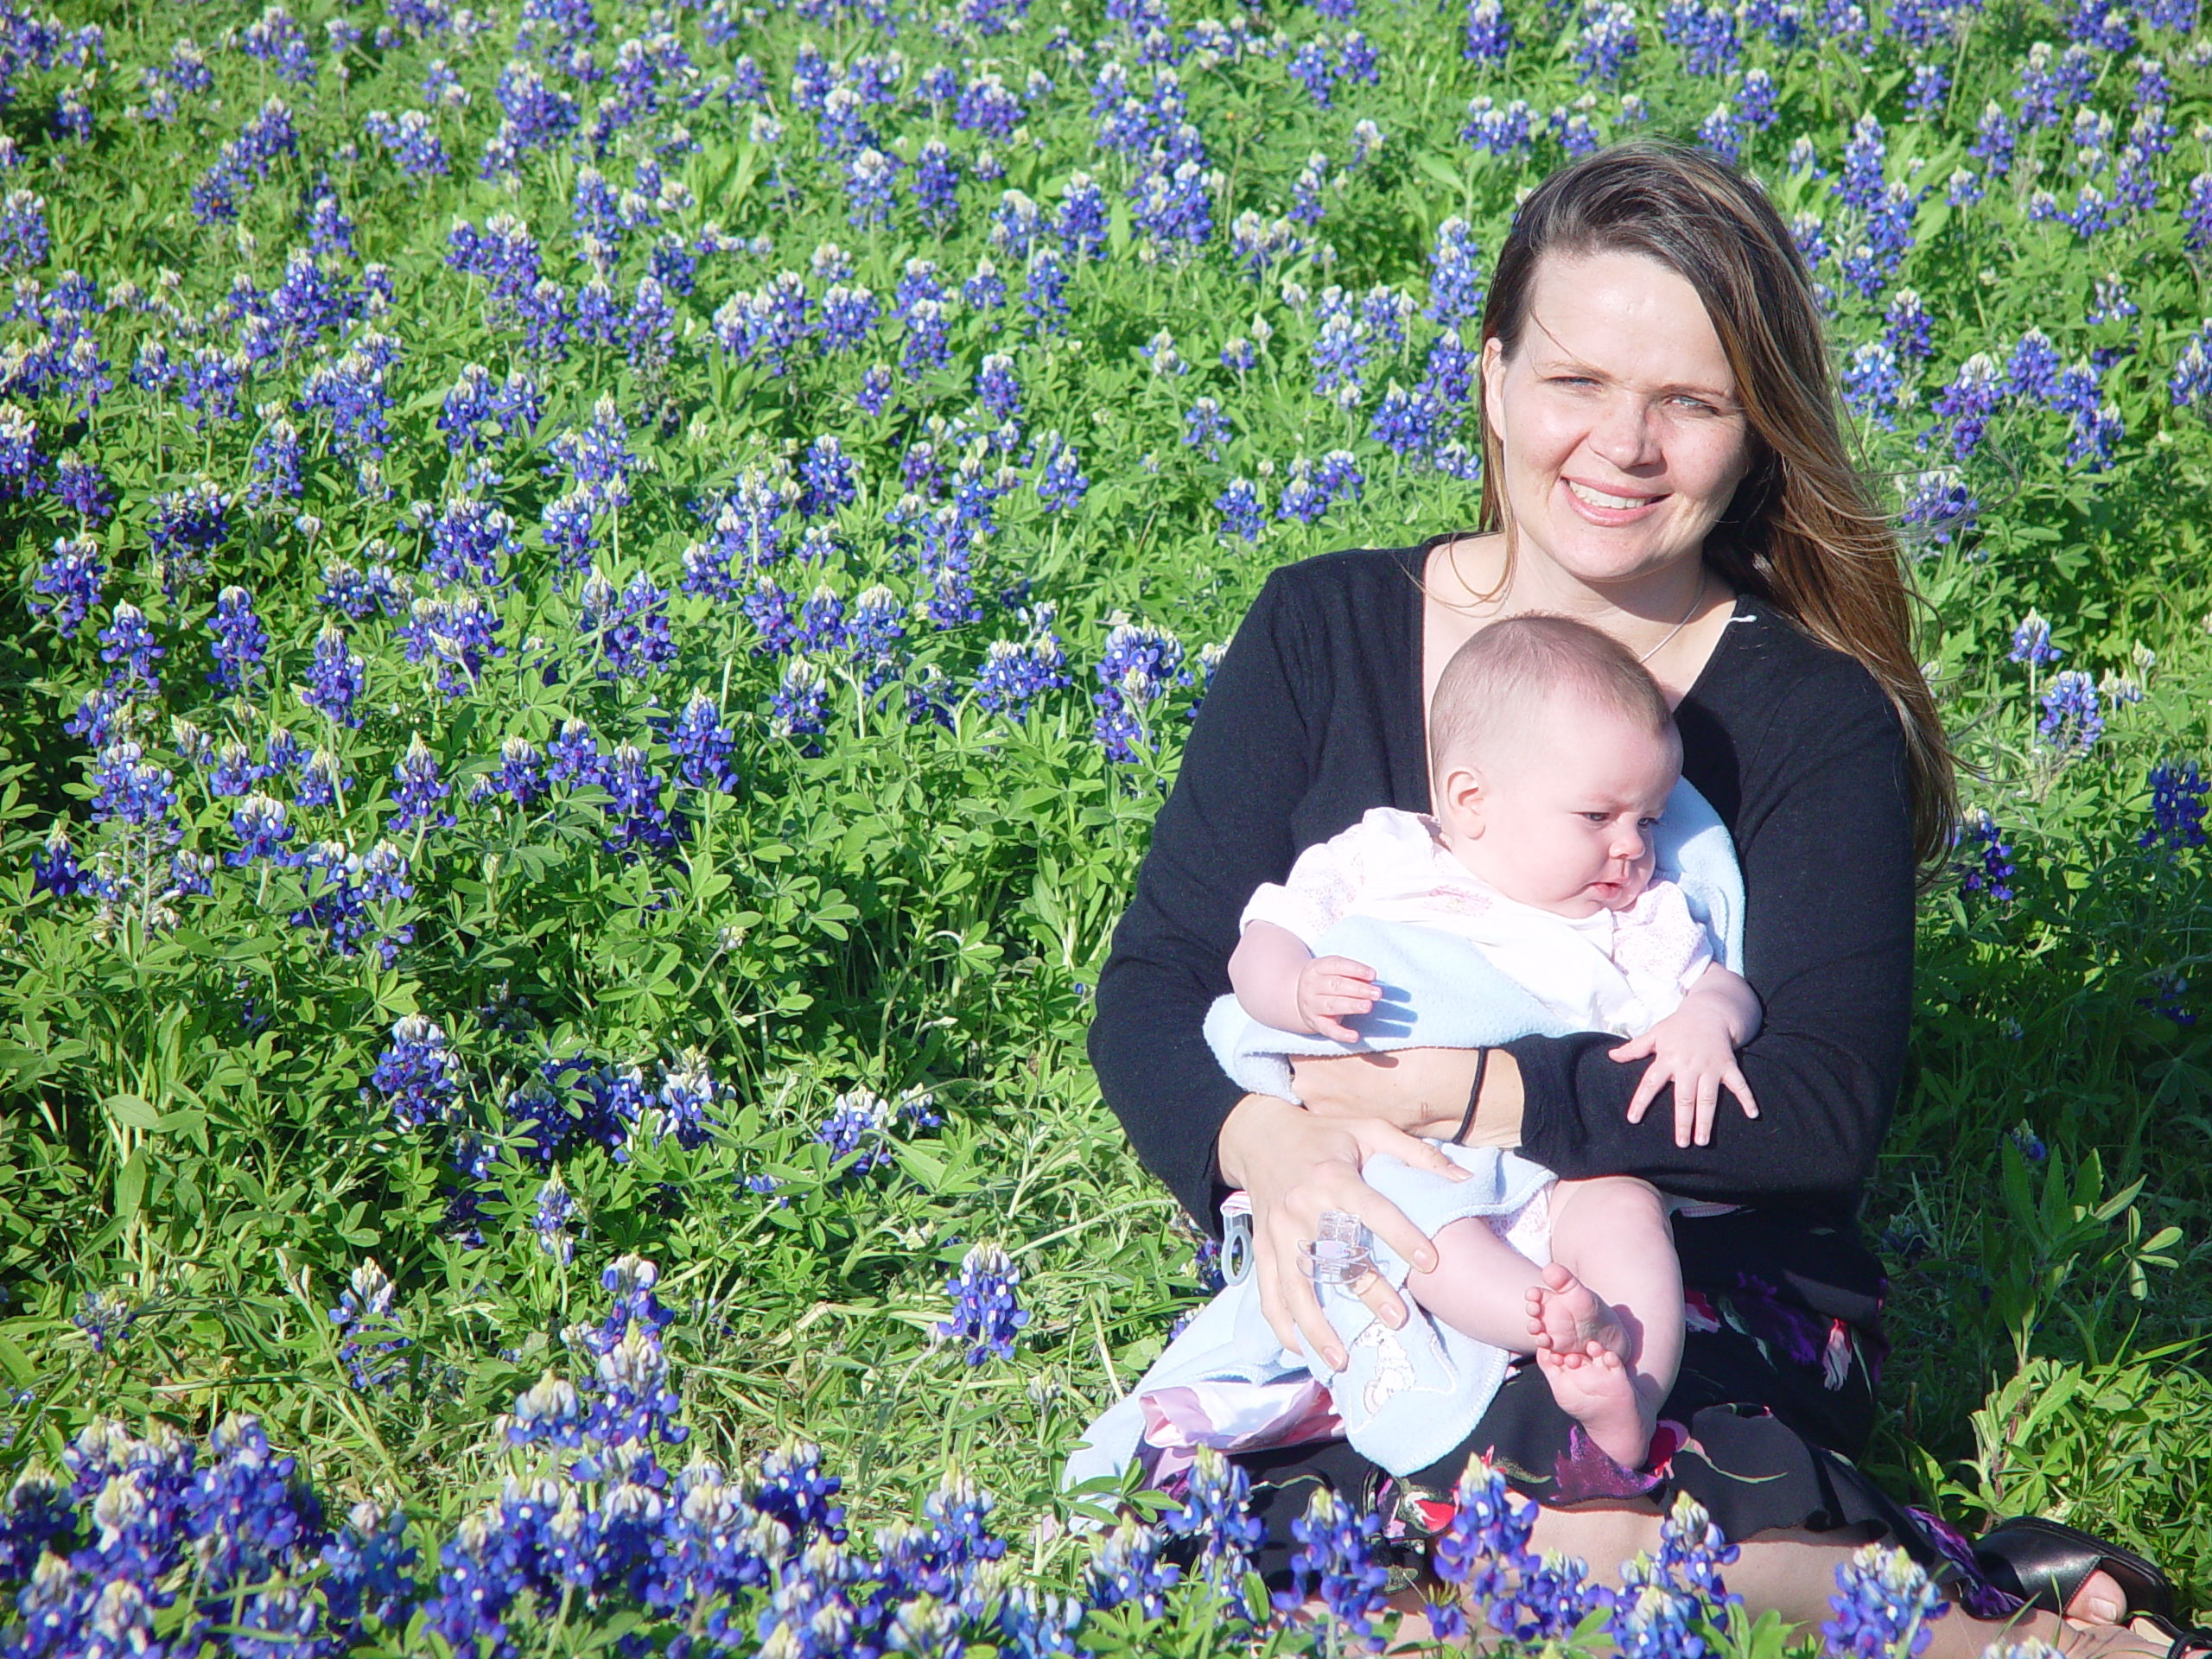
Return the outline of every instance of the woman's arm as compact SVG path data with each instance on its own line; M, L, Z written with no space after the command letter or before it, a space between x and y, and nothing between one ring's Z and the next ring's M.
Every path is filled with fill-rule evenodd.
M1891 709L1867 675L1850 660L1822 653L1795 683L1765 693L1764 721L1731 722L1742 792L1734 829L1745 890L1745 970L1764 1006L1764 1027L1739 1057L1762 1112L1753 1122L1730 1118L1708 1147L1675 1146L1670 1111L1630 1125L1624 1115L1644 1067L1607 1058L1618 1039L1595 1033L1511 1043L1523 1093L1522 1151L1566 1178L1631 1173L1685 1197L1729 1201L1786 1198L1848 1199L1871 1172L1902 1073L1911 1002L1914 880L1901 729Z
M1194 1218L1211 1228L1223 1196L1214 1147L1221 1125L1243 1095L1206 1046L1201 1027L1213 999L1231 990L1227 968L1243 907L1261 883L1281 880L1294 860L1291 813L1311 784L1306 707L1326 705L1325 664L1306 648L1280 574L1271 576L1239 627L1193 723L1173 787L1160 812L1099 982L1088 1049L1103 1094L1143 1164L1166 1184Z

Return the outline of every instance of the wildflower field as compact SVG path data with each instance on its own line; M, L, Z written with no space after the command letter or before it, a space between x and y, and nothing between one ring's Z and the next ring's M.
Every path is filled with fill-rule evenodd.
M44 14L0 3L0 1653L22 1654L1290 1652L1360 1645L1378 1595L1358 1515L1313 1517L1306 1582L1343 1615L1322 1630L1272 1619L1229 1477L1211 1468L1182 1508L1099 1531L1053 1491L1065 1449L1158 1352L1214 1268L1128 1154L1082 1058L1090 985L1222 642L1275 564L1467 524L1477 492L1471 355L1486 273L1521 188L1607 140L1668 133L1741 160L1776 196L1821 287L1862 450L1917 560L1931 680L1973 774L1955 870L1925 899L1914 1065L1866 1219L1893 1274L1882 1477L1967 1529L2024 1510L2058 1514L2144 1547L2212 1604L2212 1380L2203 1368L2212 1140L2204 793L2212 659L2212 48L2190 0L1079 0L105 3ZM1475 1471L1440 1566L1478 1587L1498 1630L1652 1653L1774 1652L1717 1588L1726 1551L1688 1514L1630 1592L1506 1573L1526 1523ZM1870 1558L1810 1645L1912 1651L1914 1573Z

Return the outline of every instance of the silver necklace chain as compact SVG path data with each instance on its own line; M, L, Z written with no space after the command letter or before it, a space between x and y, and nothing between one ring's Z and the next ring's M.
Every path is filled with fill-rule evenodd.
M1690 605L1681 619L1659 642L1637 659L1639 666L1646 664L1676 637L1686 627L1695 613L1702 599L1705 582L1701 574L1699 588L1694 593Z

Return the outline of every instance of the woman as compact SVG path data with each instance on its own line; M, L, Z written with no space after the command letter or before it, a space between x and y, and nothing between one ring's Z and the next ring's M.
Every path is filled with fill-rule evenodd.
M1498 261L1482 326L1483 532L1329 556L1274 572L1239 630L1198 721L1101 980L1090 1050L1104 1091L1143 1160L1210 1225L1230 1189L1249 1193L1262 1300L1279 1334L1342 1366L1341 1349L1295 1263L1324 1211L1349 1211L1420 1268L1433 1265L1425 1238L1359 1177L1372 1154L1448 1171L1421 1135L1515 1146L1565 1178L1627 1173L1734 1211L1675 1224L1693 1313L1683 1365L1646 1468L1626 1471L1575 1440L1533 1367L1510 1377L1463 1449L1397 1485L1339 1442L1244 1457L1275 1543L1317 1479L1405 1516L1410 1495L1447 1491L1470 1452L1489 1452L1516 1488L1544 1506L1534 1547L1612 1563L1653 1547L1660 1509L1687 1490L1744 1548L1730 1587L1799 1623L1826 1618L1834 1564L1870 1536L1903 1544L1982 1615L2009 1611L1956 1539L1880 1492L1851 1465L1872 1429L1883 1278L1854 1222L1901 1077L1910 1007L1915 874L1946 849L1955 815L1949 754L1914 654L1897 545L1847 459L1818 312L1789 233L1759 191L1708 156L1662 144L1620 145L1554 175L1525 201ZM1568 613L1612 634L1642 659L1675 707L1688 777L1735 836L1746 893L1745 965L1766 1023L1741 1060L1763 1109L1699 1146L1678 1144L1663 1104L1633 1125L1624 1111L1643 1068L1610 1061L1602 1034L1305 1063L1294 1079L1304 1106L1240 1091L1220 1074L1200 1035L1251 890L1375 805L1428 809L1424 713L1434 679L1458 645L1492 619L1535 610ZM2113 1651L2165 1652L2110 1623L2156 1600L2156 1570L2086 1540L2066 1564L2016 1533L1992 1553L2010 1555L2025 1590L2088 1619ZM1961 1616L1937 1626L1940 1646L1977 1653L1999 1627ZM1363 1294L1395 1325L1406 1310L1374 1281Z

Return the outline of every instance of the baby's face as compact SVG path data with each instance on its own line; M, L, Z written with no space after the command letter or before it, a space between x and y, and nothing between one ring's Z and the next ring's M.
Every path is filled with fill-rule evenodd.
M1452 849L1468 868L1510 899L1574 919L1633 905L1650 881L1654 860L1653 831L1681 770L1675 744L1611 713L1580 709L1549 712L1515 745L1485 767L1447 771L1440 811ZM1465 787L1471 772L1478 787Z

